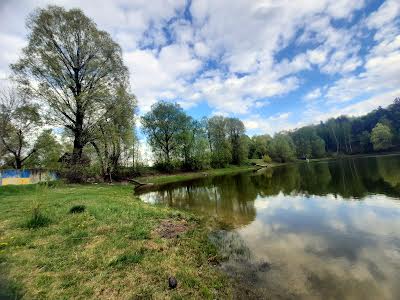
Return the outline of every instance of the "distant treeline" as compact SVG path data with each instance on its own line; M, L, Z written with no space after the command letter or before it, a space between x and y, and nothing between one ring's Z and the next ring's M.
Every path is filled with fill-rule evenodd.
M245 133L245 127L242 121L236 118L216 116L198 121L187 115L179 105L166 102L159 102L152 106L152 110L141 118L143 129L152 148L157 168L164 170L182 169L189 170L197 170L212 167L224 167L230 164L239 165L245 163L249 158L262 159L266 162L274 161L279 162L285 162L297 159L319 158L343 154L368 153L378 151L389 150L399 144L400 136L400 99L396 99L388 108L379 108L362 117L350 117L344 116L330 119L317 125L306 126L295 130L277 133L272 137L268 135L257 135L250 138Z
M383 151L390 151L400 144L400 98L396 98L393 103L386 108L379 108L361 117L353 117L341 116L337 118L332 118L317 125L306 126L292 131L277 134L273 137L266 135L252 136L249 148L249 158L266 158L271 157L274 161L285 162L295 159L318 158L343 154L352 154L369 153Z

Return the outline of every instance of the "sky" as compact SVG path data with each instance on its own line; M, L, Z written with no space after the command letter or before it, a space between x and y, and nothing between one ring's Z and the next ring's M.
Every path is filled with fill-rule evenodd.
M279 132L322 121L343 114L356 116L364 114L380 106L387 106L400 96L400 0L375 1L371 0L251 0L196 0L190 1L176 0L116 0L112 1L90 0L80 1L0 0L0 78L5 80L10 75L9 64L17 61L22 48L27 44L26 17L36 8L52 4L69 8L78 7L97 24L100 29L106 30L123 49L123 58L130 71L130 82L133 93L137 96L140 115L146 113L157 100L177 102L191 115L196 118L215 115L238 117L244 122L249 135Z

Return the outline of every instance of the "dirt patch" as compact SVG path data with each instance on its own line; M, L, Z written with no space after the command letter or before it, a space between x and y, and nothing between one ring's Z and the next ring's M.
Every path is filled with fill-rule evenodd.
M191 226L188 224L186 220L181 220L177 221L173 220L162 220L160 224L155 230L156 234L163 238L174 238L178 237L183 234L189 230Z

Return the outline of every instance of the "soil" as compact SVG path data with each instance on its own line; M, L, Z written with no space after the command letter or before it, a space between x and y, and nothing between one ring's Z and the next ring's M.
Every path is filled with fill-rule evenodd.
M168 220L162 220L159 226L155 229L155 233L159 235L160 237L165 238L174 238L178 237L186 232L190 229L190 227L186 220L180 220L178 221L174 220L170 220L166 219Z

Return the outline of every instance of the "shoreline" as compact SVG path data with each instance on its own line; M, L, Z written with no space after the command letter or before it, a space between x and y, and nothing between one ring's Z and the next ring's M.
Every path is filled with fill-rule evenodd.
M192 172L179 172L175 174L159 174L147 176L141 176L134 179L141 182L146 185L150 184L155 185L159 185L189 180L200 178L203 178L209 176L217 176L237 173L255 170L261 167L253 166L230 166L230 167L215 169L211 169Z
M230 166L225 168L201 170L202 171L186 172L178 172L174 174L161 174L163 173L152 175L135 177L135 180L143 183L143 186L157 186L170 183L181 182L211 176L218 176L238 173L250 171L254 171L261 168L273 168L292 164L303 163L307 161L298 159L294 161L281 163L275 162L265 163L260 159L252 159L248 161L253 165L235 166ZM336 157L328 157L312 159L309 160L309 163L330 161L353 158L362 158L386 156L400 155L400 152L387 152L385 153L355 154L351 155L340 155Z

